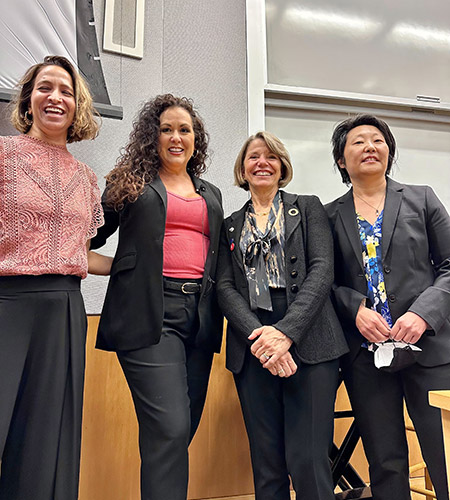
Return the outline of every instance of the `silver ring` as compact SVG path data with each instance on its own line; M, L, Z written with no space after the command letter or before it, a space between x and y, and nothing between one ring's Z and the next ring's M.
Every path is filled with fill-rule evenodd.
M285 370L284 369L280 369L279 371L278 369L278 374L280 374L285 373Z
M267 360L269 360L271 356L267 355L267 353L263 353L264 358Z

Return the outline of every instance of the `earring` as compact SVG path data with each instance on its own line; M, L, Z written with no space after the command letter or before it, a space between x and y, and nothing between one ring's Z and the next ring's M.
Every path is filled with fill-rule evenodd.
M198 150L194 150L193 155L192 153L192 158L196 158L198 153Z
M31 112L29 116L28 111L26 111L23 118L24 122L29 126L32 126L33 123L32 116ZM30 117L31 115L31 119Z

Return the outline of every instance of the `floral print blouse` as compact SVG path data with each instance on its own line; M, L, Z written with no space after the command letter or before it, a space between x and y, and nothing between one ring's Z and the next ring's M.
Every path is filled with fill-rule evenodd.
M362 253L368 290L368 297L372 305L371 308L381 314L391 328L393 324L388 302L384 279L382 263L382 233L383 211L379 215L373 226L361 216L357 214L357 221L362 248Z

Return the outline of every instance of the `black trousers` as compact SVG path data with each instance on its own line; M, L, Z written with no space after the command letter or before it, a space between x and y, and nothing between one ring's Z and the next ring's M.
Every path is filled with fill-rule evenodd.
M410 500L408 450L405 429L403 406L405 402L417 434L423 457L427 465L437 496L437 500L448 500L444 448L440 410L429 405L427 393L431 390L450 390L450 364L433 367L424 367L417 364L396 373L389 373L376 369L373 360L373 354L363 348L351 365L345 367L344 374L347 389L368 460L373 500Z
M72 276L48 276L35 276L0 277L0 453L1 459L0 500L76 500L78 496L78 485L85 355L86 317L80 290L80 279Z
M187 495L188 475L188 446L198 426L204 405L212 362L213 353L195 345L195 333L198 328L197 308L198 304L198 294L185 294L181 292L166 290L164 294L164 321L160 342L147 348L117 353L132 395L139 424L139 441L141 460L141 500L185 500Z
M242 371L234 376L241 404L250 445L256 500L290 500L289 475L291 478L297 499L312 500L334 500L333 485L329 459L329 452L332 442L334 422L334 405L338 379L338 360L311 365L299 364L296 374L288 378L273 376L248 350ZM286 302L284 290L279 293L272 291L273 314L261 310L259 314L262 324L273 324L286 313Z

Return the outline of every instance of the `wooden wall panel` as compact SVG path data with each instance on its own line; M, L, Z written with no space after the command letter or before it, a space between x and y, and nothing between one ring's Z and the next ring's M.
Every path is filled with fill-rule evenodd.
M115 354L94 349L99 317L89 317L86 362L86 373L80 481L80 500L139 500L139 463L137 424L132 401L127 384Z
M253 484L248 442L232 374L225 369L225 347L223 344L220 356L215 355L206 403L199 429L190 447L190 470L189 499L200 499L249 494L253 492Z
M80 487L80 500L139 500L139 462L137 424L132 401L126 382L115 354L94 349L98 317L89 317L82 448ZM244 494L253 492L248 443L232 376L224 367L224 353L215 357L205 409L199 429L190 448L190 476L189 499L195 499Z
M139 500L139 461L137 423L129 390L115 354L94 349L98 317L89 317L81 467L80 490L80 500ZM189 500L251 494L253 489L248 443L232 375L225 368L225 356L223 347L221 355L215 356L205 409L199 429L190 448L190 473ZM364 479L368 481L367 462L360 442L352 458L352 464ZM335 442L340 444L350 424L350 419L336 420L335 431ZM342 386L338 392L336 408L341 410L351 408L345 390ZM411 449L411 463L420 462L420 452L414 434L410 437Z

